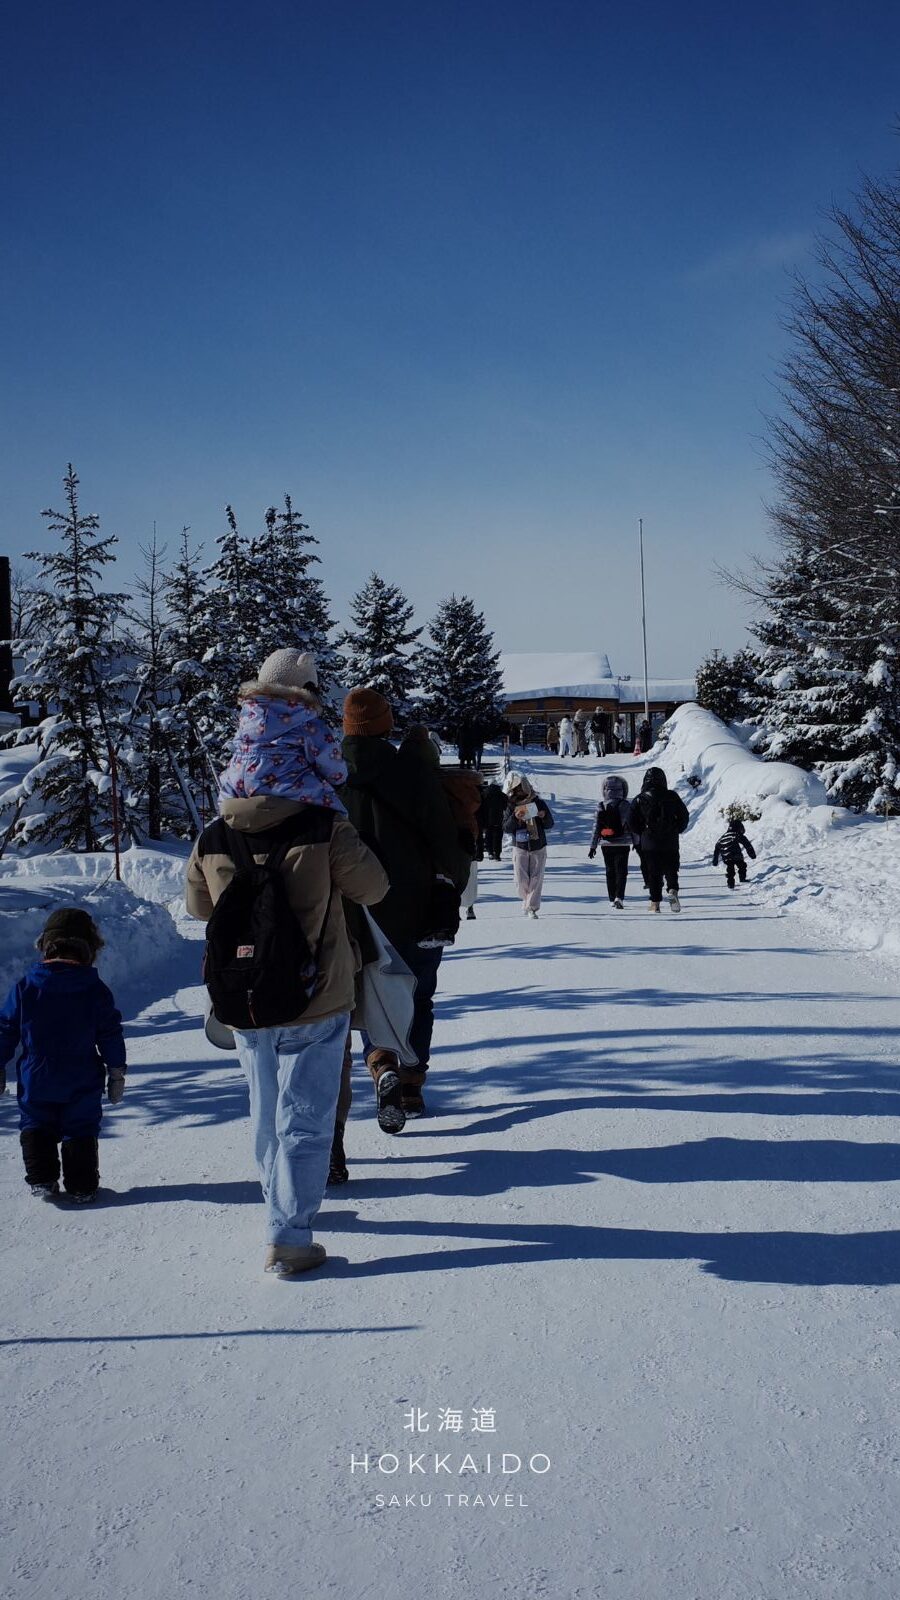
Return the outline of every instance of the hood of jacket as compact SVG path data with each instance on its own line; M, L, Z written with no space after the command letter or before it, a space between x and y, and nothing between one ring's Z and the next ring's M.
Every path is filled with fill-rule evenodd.
M628 784L624 778L616 774L612 774L604 779L602 787L602 799L608 805L614 805L628 798Z
M645 773L642 785L642 793L661 795L667 791L668 785L664 771L658 767L650 767Z

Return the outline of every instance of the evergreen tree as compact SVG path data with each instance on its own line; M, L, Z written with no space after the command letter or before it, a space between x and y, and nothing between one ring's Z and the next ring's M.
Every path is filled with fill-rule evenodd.
M697 704L711 711L725 722L731 722L738 715L739 701L738 689L735 682L734 663L716 647L701 663L697 670Z
M99 517L79 511L79 479L70 463L64 482L66 505L64 511L44 510L49 531L59 537L60 547L52 553L34 552L27 557L37 564L39 579L33 601L33 632L23 645L24 665L14 687L18 699L39 701L47 712L38 728L27 732L39 740L40 754L27 783L42 809L22 808L17 817L12 837L19 843L48 843L73 850L92 851L110 846L115 831L124 829L124 804L128 789L127 761L115 759L128 709L128 677L120 628L125 596L99 590L103 569L114 560L115 537L99 537Z
M882 810L900 807L900 706L896 671L900 618L900 179L882 183L866 182L851 211L834 210L834 237L818 246L819 279L813 286L799 280L788 328L793 344L782 374L784 412L770 423L771 456L779 493L771 517L782 555L752 588L761 604L760 738L768 753L819 769L835 801Z
M171 692L159 706L160 727L174 766L182 776L201 820L215 809L215 774L202 746L198 723L203 708L201 694L210 688L204 657L210 645L208 608L206 602L205 576L200 567L202 548L192 549L187 525L181 531L178 557L171 571L163 577L166 613L162 642L166 676Z
M292 648L312 652L317 662L320 690L325 694L341 675L344 663L332 639L334 624L322 581L310 569L321 562L316 550L318 542L293 506L290 495L285 495L282 511L270 506L265 514L263 531L250 545L250 560L260 602L254 635L254 660L257 667L275 649Z
M203 573L203 591L196 635L205 646L200 661L202 680L192 700L193 720L204 753L217 771L224 767L236 726L238 693L242 683L251 679L258 665L257 655L258 637L263 624L264 591L257 579L250 543L240 531L232 506L225 506L227 530L216 539L219 555Z
M468 597L451 595L439 608L429 627L431 644L421 647L418 657L419 680L423 696L423 714L443 737L458 742L461 735L474 728L491 732L503 715L503 685L498 653L483 616Z
M412 628L413 606L396 585L389 584L373 571L366 583L351 601L352 628L347 630L339 641L347 656L345 675L348 686L373 688L386 697L392 706L396 725L401 728L415 716L411 696L416 681L415 660L407 653L420 637L423 628Z

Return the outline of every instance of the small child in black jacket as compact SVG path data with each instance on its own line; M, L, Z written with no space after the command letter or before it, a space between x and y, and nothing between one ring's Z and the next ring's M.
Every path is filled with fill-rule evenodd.
M749 839L746 835L743 822L735 819L720 837L716 844L713 856L713 866L718 865L720 858L726 866L726 879L729 889L735 889L735 874L736 868L740 882L745 882L747 877L747 866L744 857L745 851L752 859L756 859L756 853Z

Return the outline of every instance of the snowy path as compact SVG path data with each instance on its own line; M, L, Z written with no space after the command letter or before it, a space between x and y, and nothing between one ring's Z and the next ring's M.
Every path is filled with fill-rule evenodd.
M362 1072L348 1137L353 1184L326 1199L319 1231L333 1259L323 1273L290 1285L262 1278L260 1216L239 1075L230 1059L210 1052L195 1025L200 991L188 987L147 1010L132 1029L130 1097L102 1151L104 1180L118 1200L85 1215L43 1208L26 1195L13 1136L2 1169L5 1225L1 1329L8 1429L1 1551L10 1595L108 1600L306 1596L419 1598L450 1586L466 1600L607 1596L619 1600L887 1600L897 1592L900 1197L900 1003L863 959L813 947L804 923L726 891L720 872L686 866L683 916L649 916L634 872L626 912L611 912L585 854L598 765L538 760L530 765L560 814L541 921L526 924L512 896L509 865L487 866L478 913L444 966L431 1099L437 1115L392 1142L378 1132ZM452 1456L549 1455L546 1475L407 1475L407 1451ZM350 1457L399 1455L397 1476L351 1474ZM375 1495L433 1494L432 1505L376 1510ZM439 1406L463 1411L463 1433L435 1432ZM495 1408L497 1433L471 1433L472 1407ZM471 1505L476 1493L522 1496L527 1506ZM431 1432L405 1432L404 1411L427 1409Z

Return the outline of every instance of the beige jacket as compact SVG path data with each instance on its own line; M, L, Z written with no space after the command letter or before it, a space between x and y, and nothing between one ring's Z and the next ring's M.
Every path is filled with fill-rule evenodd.
M271 829L289 828L296 817L298 830L308 832L309 840L290 847L284 863L288 897L311 949L315 950L322 932L330 893L332 897L322 947L320 989L298 1022L312 1022L353 1009L358 956L347 934L342 897L363 905L377 904L389 890L389 879L374 853L364 845L349 820L281 797L267 795L241 799L222 798L221 819L231 828L255 835L253 856L263 862L270 846L264 837ZM236 868L226 851L215 849L214 824L196 842L186 870L186 906L191 915L207 922ZM330 838L316 839L316 833L323 834L331 826Z

